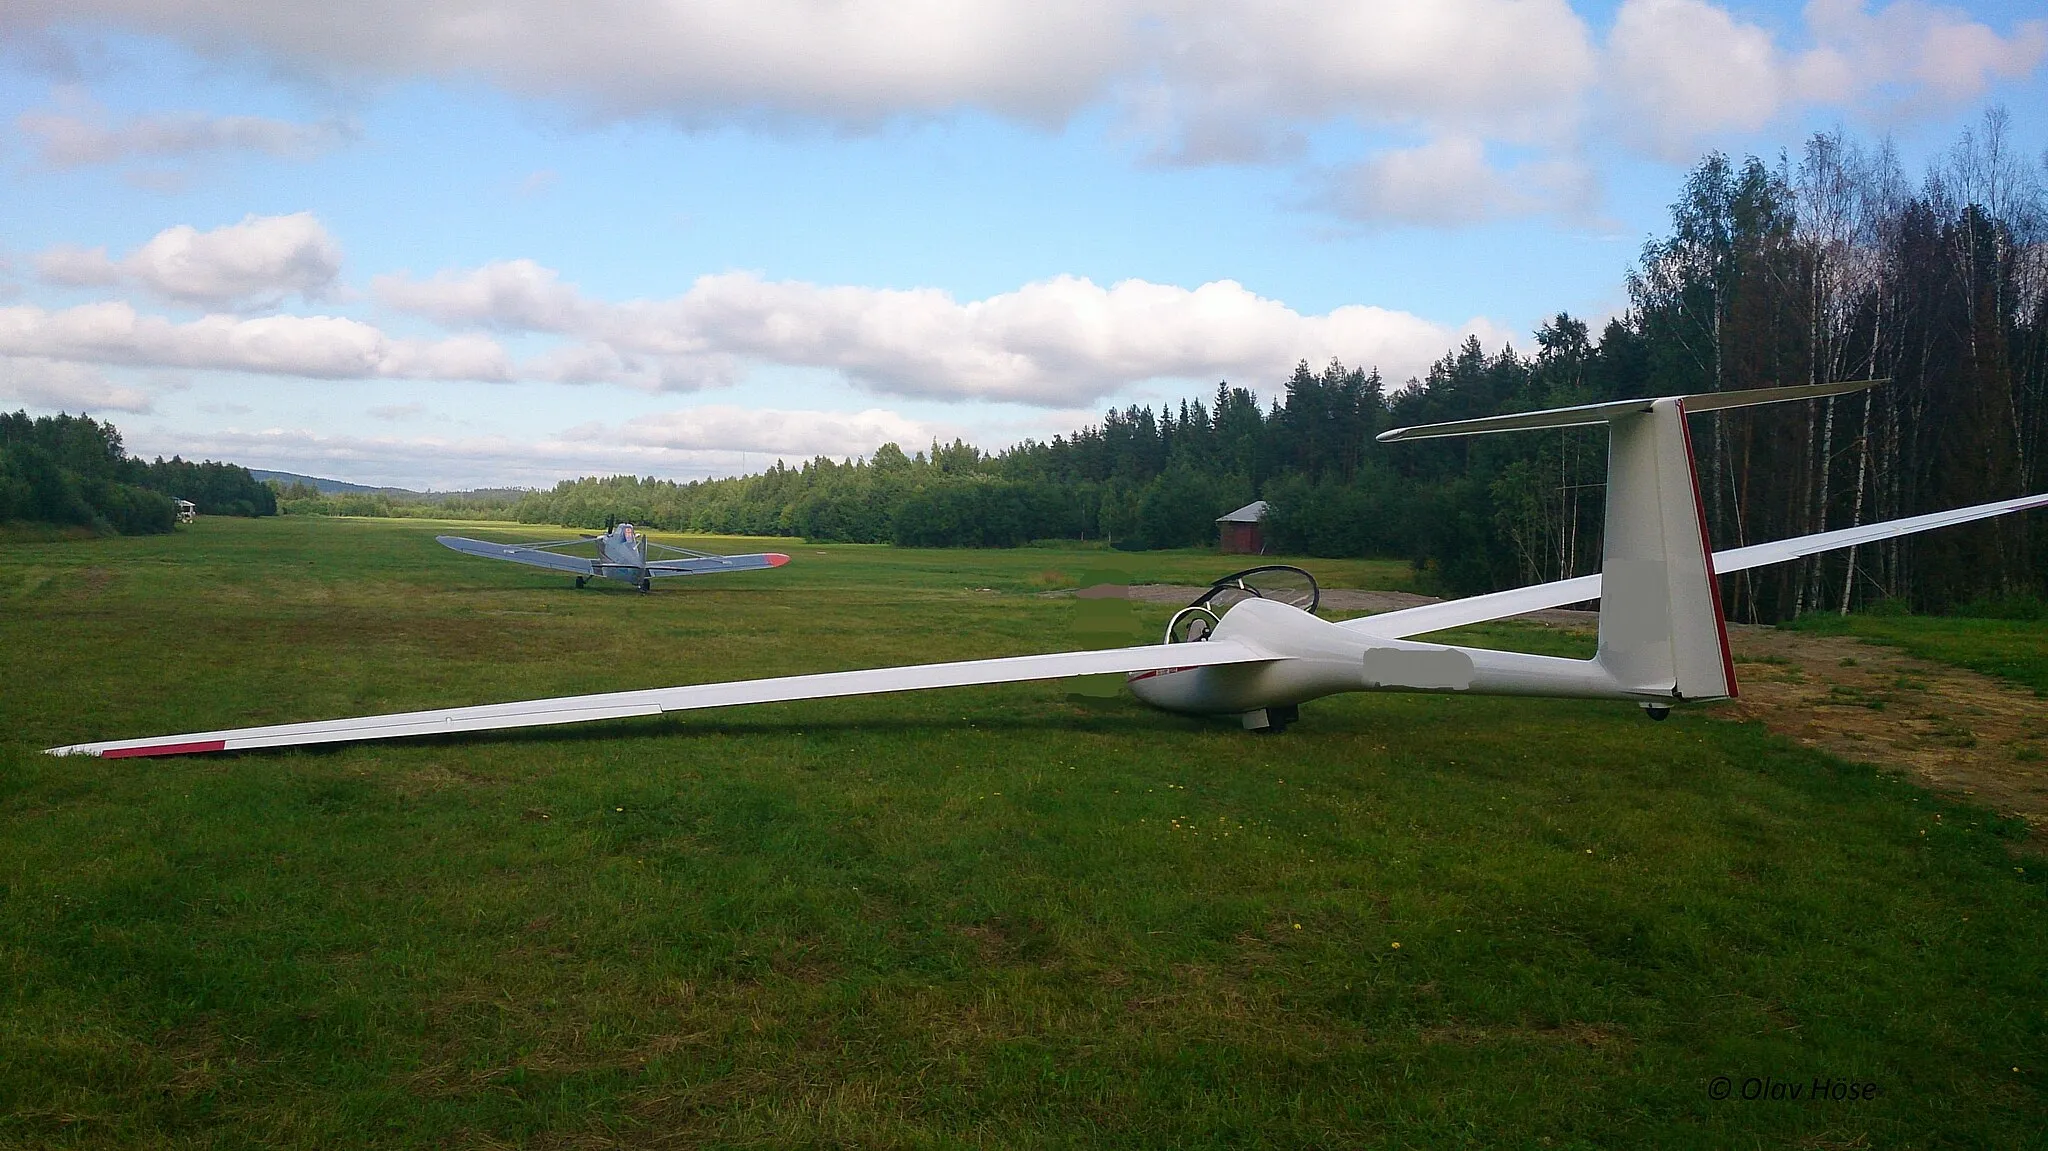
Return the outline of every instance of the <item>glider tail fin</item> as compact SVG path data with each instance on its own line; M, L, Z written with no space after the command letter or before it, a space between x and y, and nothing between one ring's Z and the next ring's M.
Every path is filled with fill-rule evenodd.
M1611 418L1597 659L1624 689L1647 698L1712 699L1734 696L1736 687L1685 418L1684 399L1675 397L1652 400L1647 411Z
M1623 690L1644 700L1727 698L1737 691L1686 421L1686 413L1832 396L1862 390L1882 381L1850 382L1622 401L1391 430L1381 440L1401 440L1606 423L1610 437L1597 660Z

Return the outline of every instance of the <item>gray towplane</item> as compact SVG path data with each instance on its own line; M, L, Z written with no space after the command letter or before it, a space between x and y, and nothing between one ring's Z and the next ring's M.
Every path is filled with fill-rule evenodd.
M452 536L437 536L438 543L461 553L519 563L574 574L576 587L582 588L590 578L603 577L636 586L643 592L650 591L655 578L756 570L783 566L790 558L782 553L723 555L653 543L630 523L619 523L602 535L561 541L520 544L499 543ZM599 555L594 558L553 550L595 542ZM650 549L661 555L650 560Z

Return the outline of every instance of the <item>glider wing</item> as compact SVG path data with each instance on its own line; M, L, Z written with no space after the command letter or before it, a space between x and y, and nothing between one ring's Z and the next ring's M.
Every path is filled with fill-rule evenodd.
M1382 638L1403 638L1598 599L1601 595L1601 575L1595 574L1572 579L1407 608L1342 622L1339 626ZM2048 505L2046 493L1716 552L1713 557L1714 571L1723 575L1837 549L1884 540Z
M1167 670L1224 664L1265 662L1276 658L1248 643L1219 640L850 671L642 690L356 718L81 744L49 749L49 755L83 754L109 758L268 748L564 724L715 707L1014 682L1093 674Z
M595 560L548 551L543 546L503 544L451 536L436 536L437 542L457 552L568 572L586 576L595 574L599 566ZM563 541L571 543L583 541Z

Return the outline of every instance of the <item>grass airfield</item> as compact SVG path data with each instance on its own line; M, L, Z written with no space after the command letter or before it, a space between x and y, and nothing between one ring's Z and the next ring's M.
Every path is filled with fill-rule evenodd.
M1695 708L1653 725L1625 706L1577 702L1354 695L1310 704L1287 735L1264 738L1047 683L752 708L520 733L137 762L45 758L50 744L576 693L1152 640L1168 610L1038 593L1111 580L1199 583L1234 566L1217 555L1079 550L923 551L774 542L795 561L773 572L664 581L652 596L446 552L421 521L205 520L170 537L0 544L0 1146L657 1146L2030 1146L2048 1109L2048 863L2015 851L2015 824ZM1741 1099L1748 1079L1876 1083L1870 1100ZM1327 586L1399 587L1401 564L1304 560ZM1489 638L1556 646L1556 636L1496 624ZM472 535L547 535L465 524Z

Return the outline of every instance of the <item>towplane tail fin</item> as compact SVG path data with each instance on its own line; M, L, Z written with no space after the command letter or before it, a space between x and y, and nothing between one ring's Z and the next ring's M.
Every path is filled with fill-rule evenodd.
M1643 699L1713 699L1733 696L1737 691L1686 421L1686 413L1819 398L1864 390L1883 381L1860 381L1623 401L1391 430L1378 438L1390 441L1606 423L1610 437L1597 660L1623 689Z

